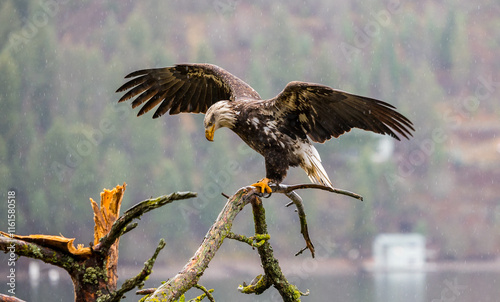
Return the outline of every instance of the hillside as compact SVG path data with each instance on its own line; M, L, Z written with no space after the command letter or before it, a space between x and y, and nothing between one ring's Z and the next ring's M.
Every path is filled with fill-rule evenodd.
M386 3L366 3L358 1L319 1L313 6L297 1L211 1L201 2L179 1L84 1L66 3L6 0L0 4L0 103L2 107L0 125L0 190L18 192L18 233L41 232L76 237L81 244L91 241L91 215L88 197L96 198L101 189L128 182L125 207L147 198L181 190L198 191L200 199L172 207L143 219L141 232L130 235L129 244L124 240L120 258L127 262L143 261L132 242L141 239L141 249L151 251L160 237L167 237L167 242L183 241L188 233L193 237L172 256L188 255L199 242L225 202L219 192L230 193L261 178L264 172L263 159L229 131L219 131L212 145L205 141L201 115L166 116L153 121L150 114L136 119L137 111L117 102L119 95L114 93L126 74L137 69L170 65L180 62L209 62L219 65L248 82L264 97L273 97L291 80L316 82L355 93L381 99L394 105L415 123L416 132L411 141L391 142L386 155L375 160L375 156L386 143L380 136L354 131L326 144L317 146L334 186L363 194L366 202L360 203L326 193L312 192L304 194L311 232L324 255L345 257L351 250L360 250L363 256L369 255L373 235L382 232L420 232L427 236L430 246L438 251L438 259L492 258L498 256L500 218L498 206L500 147L499 96L500 78L498 4L487 0L471 3L464 1L390 1ZM295 212L284 207L286 199L274 198L267 201L272 235L281 254L290 255L301 246ZM307 182L305 174L299 169L291 169L286 183ZM238 222L237 231L251 233L251 223L247 217Z

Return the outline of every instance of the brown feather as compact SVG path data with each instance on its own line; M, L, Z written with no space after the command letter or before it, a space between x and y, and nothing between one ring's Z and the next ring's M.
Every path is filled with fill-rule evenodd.
M179 64L172 67L139 70L128 74L125 78L132 78L120 87L117 92L128 91L120 98L119 103L138 96L132 103L134 107L147 103L140 109L140 114L147 112L156 106L160 104L153 117L158 117L169 111L169 114L177 114L183 112L205 113L211 105L221 100L234 100L241 97L246 97L250 99L260 99L259 95L247 84L232 74L217 66L209 64Z
M354 128L358 128L381 134L387 134L399 140L398 134L408 139L414 129L411 122L405 117L396 111L392 105L381 101L351 94L318 84L302 82L290 82L278 96L268 101L271 105L279 109L276 113L279 117L289 121L285 116L293 116L301 114L307 118L299 121L306 133L313 141L322 143L333 137L338 137ZM296 131L301 128L293 127Z

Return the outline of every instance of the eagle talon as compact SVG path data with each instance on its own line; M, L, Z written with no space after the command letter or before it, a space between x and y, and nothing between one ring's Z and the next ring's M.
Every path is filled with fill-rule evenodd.
M258 197L263 198L267 198L271 197L272 193L266 193L268 194L259 192L257 193L255 193Z
M268 178L264 178L258 182L251 185L252 186L259 188L260 188L260 192L261 194L268 193L269 195L267 196L263 195L263 197L268 197L271 195L272 191L272 189L268 186L270 180Z
M267 198L271 197L272 193L273 192L268 193L267 196L264 192L262 195L263 198Z

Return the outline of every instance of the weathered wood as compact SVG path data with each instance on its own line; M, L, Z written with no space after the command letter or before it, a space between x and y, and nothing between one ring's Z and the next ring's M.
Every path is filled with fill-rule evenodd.
M145 301L173 301L179 299L186 291L195 286L226 237L232 228L232 224L236 216L248 203L250 199L257 191L254 187L247 187L239 190L229 199L205 237L202 243L194 255L178 274L156 289L156 291Z
M160 251L164 248L166 244L164 240L165 239L161 239L159 244L153 255L145 264L142 271L136 276L125 281L120 289L112 293L106 297L106 302L119 302L123 297L126 292L130 291L135 288L139 284L143 284L144 282L149 276L152 272L152 269Z
M284 194L291 199L293 204L295 204L299 218L300 223L301 227L301 233L306 243L306 247L302 249L294 255L296 256L300 255L304 250L309 249L313 259L315 256L315 251L314 246L310 238L308 230L305 210L303 205L302 198L294 191Z
M303 189L318 189L327 191L338 194L349 196L356 199L363 201L363 197L360 195L343 189L333 188L326 186L318 184L307 184L289 185L280 184L276 185L270 185L274 193L289 193L296 190Z
M0 294L0 302L24 302L26 301L17 298L13 296L3 295L5 294Z
M124 293L138 286L142 286L144 281L151 273L153 264L159 252L165 245L162 240L153 256L137 276L126 281L120 290L116 290L116 266L118 258L118 243L121 236L138 226L132 221L147 212L177 200L195 197L196 193L189 192L175 193L143 201L125 212L120 218L118 216L125 186L125 184L110 191L106 190L101 194L101 205L91 200L94 213L94 245L90 247L73 246L74 239L57 236L42 235L16 236L0 232L0 250L7 251L14 246L16 255L37 259L64 268L70 275L75 286L75 301L119 301ZM309 294L300 292L296 287L288 282L282 272L269 241L270 237L267 231L265 212L262 201L258 196L259 190L254 187L246 187L237 191L233 196L229 197L227 203L206 235L203 242L194 255L177 275L158 288L145 290L140 294L150 294L146 301L173 301L180 298L186 291L193 287L201 288L212 302L213 298L209 291L199 285L198 281L222 244L226 237L245 242L258 250L264 272L253 280L249 286L245 284L239 288L242 293L260 294L271 286L275 287L285 301L300 301L300 296ZM296 203L301 221L301 230L308 247L314 255L314 248L308 234L305 213L301 199L293 190L308 188L317 188L363 200L361 196L347 191L309 184L290 186L280 184L272 186L274 193L284 193ZM233 234L231 230L235 217L248 203L252 204L255 228L255 235L251 237Z
M93 250L98 253L106 253L107 251L115 241L118 238L135 226L131 224L133 220L150 211L163 206L177 200L192 198L197 196L197 194L193 192L177 192L165 195L152 199L147 199L135 205L129 209L113 223L108 233L104 235L94 247Z
M255 289L255 294L260 294L272 284L279 292L285 302L292 302L300 301L300 297L304 294L300 292L295 285L290 284L282 272L278 261L274 256L272 247L269 241L265 241L262 245L257 248L265 274L262 278L262 284ZM267 234L267 226L265 214L265 210L262 204L262 200L256 196L253 196L251 203L253 212L255 228L255 234Z
M66 238L62 236L41 235L19 236L0 232L0 250L7 251L14 250L16 255L38 259L47 263L64 268L70 275L74 285L75 295L75 301L80 302L105 301L119 301L124 293L142 284L151 273L154 262L164 244L163 240L156 252L138 276L127 281L120 290L116 290L117 278L118 244L120 236L134 228L137 224L131 222L147 212L177 200L195 197L196 193L187 192L181 193L174 193L154 199L148 199L134 206L122 216L118 217L126 184L110 190L105 189L101 196L100 206L91 199L91 203L94 213L94 247L73 246L74 238Z
M94 214L94 246L98 244L101 238L102 238L111 231L112 226L118 217L124 192L126 188L126 183L122 186L118 186L111 190L104 189L100 196L100 206L90 197L91 204ZM107 251L104 257L106 268L106 278L105 282L107 286L107 291L115 291L116 289L118 278L117 271L119 236L113 243Z

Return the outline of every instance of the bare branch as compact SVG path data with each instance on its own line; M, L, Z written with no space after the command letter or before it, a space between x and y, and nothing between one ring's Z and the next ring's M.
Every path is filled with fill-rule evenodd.
M145 281L149 276L152 272L152 269L159 253L166 245L164 239L161 239L152 257L145 263L144 267L140 273L136 276L125 281L120 289L110 294L109 297L100 297L101 301L106 302L116 302L120 301L125 293L137 287L142 287Z
M50 248L41 246L35 243L29 242L8 237L0 235L0 250L6 252L15 251L16 255L40 260L47 263L57 266L62 267L69 271L72 267L68 264L75 263L75 258L60 251L55 250Z
M198 194L191 192L178 192L158 197L154 199L147 199L137 204L128 210L121 216L117 219L111 228L110 232L104 236L98 244L94 246L94 252L105 253L118 238L126 232L128 231L127 227L134 219L138 218L145 213L170 203L174 201L196 197Z
M285 193L286 196L291 199L293 204L296 206L298 214L301 227L301 233L306 243L306 246L310 251L313 259L315 256L315 250L311 240L309 236L305 211L303 204L302 199L295 191L292 191L288 193ZM295 256L299 255L306 249L302 249L302 250L295 254Z
M297 288L296 286L289 283L282 272L277 259L273 256L273 250L269 242L265 241L263 245L257 248L265 274L265 278L269 280L265 280L265 286L256 287L263 292L263 291L267 289L267 285L273 285L278 291L285 302L300 301L301 292ZM267 227L264 208L262 205L262 201L258 197L254 195L251 203L254 217L255 231L256 234L267 234ZM257 294L262 293L256 291Z
M121 233L120 237L136 228L138 225L137 221L136 223L135 221L134 223L132 223L126 226L123 230L122 235Z
M144 289L138 290L136 291L136 295L149 295L155 292L153 291L156 291L156 288L146 288L148 289Z
M286 193L284 194L300 189L318 189L327 191L338 194L349 196L362 201L363 197L355 193L348 191L340 189L332 188L330 187L317 184L299 184L295 185L273 184L274 185L270 185L270 186L273 191L273 193Z
M215 254L230 231L234 220L237 215L258 191L255 187L246 187L239 190L229 199L204 239L201 245L198 249L195 254L178 274L156 289L156 291L145 301L172 301L177 299L188 290L197 284L199 279L202 275Z
M255 236L247 237L243 235L236 234L230 231L226 237L226 238L233 239L241 242L246 243L252 247L252 248L259 247L265 242L265 241L270 239L270 235L268 234L256 234Z
M5 302L25 302L25 301L15 297L16 296L11 296L5 295L0 293L0 301Z
M211 292L215 291L212 289L208 290L203 286L199 284L196 284L193 286L203 291L204 293L204 294L198 297L198 301L202 301L204 299L205 295L209 301L214 302L215 302L215 300L211 293Z
M247 285L244 281L243 284L238 287L238 291L245 294L260 294L262 293L269 288L272 284L271 280L265 275L260 274L253 279L249 285Z

